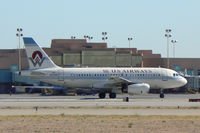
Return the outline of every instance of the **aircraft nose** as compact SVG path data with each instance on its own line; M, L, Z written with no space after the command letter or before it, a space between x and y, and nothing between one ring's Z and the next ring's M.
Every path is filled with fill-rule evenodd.
M181 85L183 86L187 84L187 81L183 76L180 81Z

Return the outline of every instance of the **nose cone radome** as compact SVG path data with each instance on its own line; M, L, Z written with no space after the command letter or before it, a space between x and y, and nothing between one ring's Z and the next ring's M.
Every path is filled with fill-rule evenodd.
M180 81L180 85L183 86L187 84L187 81L183 76Z

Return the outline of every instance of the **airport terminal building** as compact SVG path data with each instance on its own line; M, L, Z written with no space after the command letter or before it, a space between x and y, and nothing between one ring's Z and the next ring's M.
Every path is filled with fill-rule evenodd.
M43 48L44 50L50 57L54 62L56 64L62 67L167 67L167 59L161 57L161 54L155 54L150 50L138 50L135 48L108 48L107 43L100 43L88 42L84 39L53 39L50 48ZM22 77L14 73L18 70L18 49L1 49L0 52L0 93L8 93L12 85L17 83L21 85L26 84L31 85L36 84L40 85L45 84ZM170 68L175 70L178 72L194 76L200 76L200 58L170 58ZM24 49L21 49L22 71L29 68L27 57Z

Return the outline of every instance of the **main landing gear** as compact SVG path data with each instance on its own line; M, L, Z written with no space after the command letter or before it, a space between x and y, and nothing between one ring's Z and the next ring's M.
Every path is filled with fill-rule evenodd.
M114 99L115 97L116 99L116 93L111 93L110 92L109 97Z
M103 93L99 93L99 98L104 99L106 95L106 93L102 92Z
M105 92L101 92L100 94L99 92L99 98L104 99L106 97L106 93ZM112 99L116 98L116 93L109 93L109 98L114 98Z

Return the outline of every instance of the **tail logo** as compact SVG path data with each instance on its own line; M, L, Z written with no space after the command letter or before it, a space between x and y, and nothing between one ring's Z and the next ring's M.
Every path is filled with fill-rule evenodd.
M34 67L38 64L38 66L41 66L45 58L46 57L43 57L42 53L39 51L34 51L32 55L32 59L30 56L29 58L31 61Z

